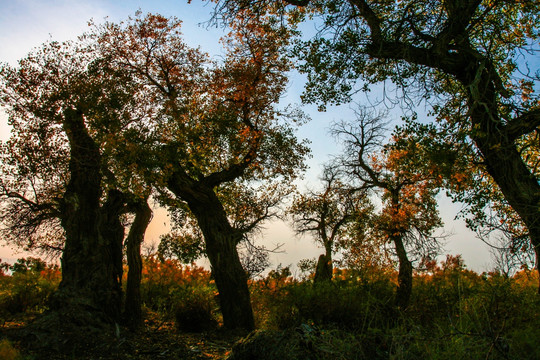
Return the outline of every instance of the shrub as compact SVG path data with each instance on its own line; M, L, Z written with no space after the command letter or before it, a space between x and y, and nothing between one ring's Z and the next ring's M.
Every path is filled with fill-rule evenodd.
M410 308L403 311L395 308L392 301L395 285L388 274L373 274L367 278L353 271L338 271L332 283L314 285L309 281L299 282L289 277L268 278L252 283L253 299L256 318L264 320L257 324L266 329L271 329L236 351L237 355L263 351L272 341L271 336L290 338L306 325L319 330L312 348L305 347L301 339L293 339L277 351L285 359L306 358L325 359L328 354L333 354L336 359L345 354L343 358L396 359L448 359L463 358L510 359L540 359L538 343L540 324L540 302L537 295L537 280L535 273L523 271L510 278L494 273L480 275L465 268L457 256L449 259L440 267L432 268L429 273L416 274Z
M259 324L267 328L280 329L292 328L305 323L351 329L363 329L384 324L392 320L394 316L392 307L393 285L389 281L361 282L352 273L348 278L344 276L332 282L317 284L306 282L289 281L267 279L260 281L257 285L252 287L255 294L253 298L257 318L264 318ZM267 311L261 317L260 310Z
M216 290L214 283L210 278L210 272L194 265L184 267L179 261L171 260L160 260L153 255L144 259L143 276L141 286L141 293L143 304L148 308L159 313L164 320L175 321L176 327L180 330L194 332L209 330L217 326L217 321L215 316L217 305L215 300Z
M7 339L2 339L0 342L0 359L7 360L18 360L22 359L22 357L17 349L12 346L11 342Z
M207 331L216 328L217 324L214 314L216 309L215 296L212 288L199 286L197 287L187 286L178 290L174 297L176 302L174 313L175 317L175 326L180 330L190 332L198 332Z
M19 259L17 263L10 267L13 274L10 276L3 276L0 280L0 316L2 316L4 321L18 314L29 312L41 312L47 308L48 300L50 296L56 289L60 281L60 272L57 267L48 267L42 262L31 258L29 259Z
M160 261L156 256L151 256L144 259L141 286L141 295L143 304L150 309L158 312L166 318L173 319L176 305L179 301L178 296L182 293L181 289L186 286L197 287L207 287L214 288L213 281L210 280L210 273L202 268L194 265L190 266L183 266L179 261L171 260Z

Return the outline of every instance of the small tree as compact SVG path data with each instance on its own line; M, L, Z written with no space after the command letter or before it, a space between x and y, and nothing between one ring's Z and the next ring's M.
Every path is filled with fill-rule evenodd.
M321 243L326 252L320 255L316 267L314 282L319 282L331 280L333 275L333 262L332 255L343 241L343 237L347 235L347 226L358 218L366 215L372 208L364 192L355 192L345 186L339 178L339 172L334 168L326 167L323 173L322 180L324 187L320 192L310 191L305 194L300 194L295 197L291 206L288 211L293 222L295 230L298 234L313 233L317 241Z

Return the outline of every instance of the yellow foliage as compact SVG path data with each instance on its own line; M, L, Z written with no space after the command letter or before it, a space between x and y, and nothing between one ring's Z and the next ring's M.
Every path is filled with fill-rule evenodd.
M17 349L12 346L11 342L7 339L3 339L0 343L0 359L7 360L17 360L22 359L22 357Z

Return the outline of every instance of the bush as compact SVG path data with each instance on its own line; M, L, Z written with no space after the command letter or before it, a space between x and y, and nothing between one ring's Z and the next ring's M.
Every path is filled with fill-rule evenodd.
M394 318L392 305L393 285L388 281L378 281L371 283L362 283L352 273L350 276L341 278L333 282L315 284L308 282L302 282L277 280L271 281L267 279L260 281L257 286L253 286L255 294L254 299L255 309L266 309L266 313L262 316L264 320L259 323L268 328L279 329L294 328L303 323L313 323L319 326L328 326L346 329L364 329L375 326L382 326ZM260 314L256 312L256 317L261 318Z
M194 287L207 287L214 288L213 281L211 281L209 271L195 265L189 266L183 266L179 261L171 260L160 261L156 256L151 256L144 259L141 284L141 295L143 304L148 308L161 314L170 319L174 319L174 311L179 300L178 297L182 293L181 289L187 286Z
M392 303L393 291L391 284L378 283L369 285L342 283L308 284L304 283L292 288L289 295L291 303L297 308L300 321L305 322L313 321L315 324L356 330L384 326L394 318Z
M152 256L145 259L141 287L142 302L148 308L157 312L164 320L175 321L176 327L180 330L194 332L209 330L217 326L218 322L215 315L217 308L216 297L217 291L208 271L194 265L190 266L183 266L179 261L171 260L160 261L157 257Z
M0 315L5 321L16 315L29 312L41 312L47 309L48 301L49 297L56 289L60 281L60 272L57 267L49 267L41 262L37 262L31 259L19 259L17 263L9 268L13 272L12 276L4 276L0 278Z
M175 297L176 303L175 312L175 324L177 328L182 331L193 332L199 332L211 330L217 327L217 322L214 315L216 309L215 296L213 290L207 287L198 287L186 286L178 291Z
M0 341L0 359L5 360L19 360L23 358L19 352L19 350L15 349L11 343L8 339L2 339L2 341Z
M233 348L231 355L227 358L230 360L249 360L253 359L264 360L302 360L306 359L329 360L363 359L362 347L358 340L350 334L341 331L321 331L316 328L309 325L304 324L296 329L276 330L259 330L252 333L247 337L238 342Z
M278 338L287 333L290 337L305 325L319 330L312 350L303 346L299 338L283 345L279 354L291 351L290 355L284 355L283 359L303 358L324 359L327 354L349 354L343 358L396 359L448 359L463 358L510 359L540 359L538 343L540 324L540 303L537 293L537 278L535 272L520 272L512 279L493 273L480 275L467 269L457 261L448 261L441 267L433 268L429 273L417 274L414 279L413 294L409 308L403 311L394 307L393 300L396 285L388 275L381 274L363 278L355 272L341 271L334 275L334 282L315 285L307 281L299 282L289 277L272 275L251 285L255 313L259 326L272 331L259 335L256 340L235 352L248 354L271 343L267 338L274 336Z
M22 357L17 349L12 346L11 342L7 339L2 339L0 342L0 359L5 360L18 360L22 359Z

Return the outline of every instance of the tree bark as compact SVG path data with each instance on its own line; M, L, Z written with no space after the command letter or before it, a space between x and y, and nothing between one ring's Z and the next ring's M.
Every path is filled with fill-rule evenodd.
M314 277L314 283L319 283L324 282L331 281L333 276L332 250L331 241L325 240L325 254L321 254L318 259L317 263L316 270Z
M397 254L399 262L398 282L398 286L396 294L396 305L402 309L406 309L409 305L412 292L412 270L413 270L411 261L408 258L406 250L404 246L403 240L400 235L396 235L391 237L396 249Z
M205 240L207 254L211 264L212 274L219 292L220 305L225 327L232 329L240 328L250 331L254 329L254 319L250 301L250 295L247 283L247 275L241 264L236 246L241 239L241 235L231 227L222 206L213 192L211 197L215 197L215 201L201 208L199 204L191 204L190 207L195 214Z
M142 320L141 300L140 287L142 275L142 268L141 245L144 239L144 235L152 217L152 211L146 200L136 204L135 217L126 240L126 245L128 272L124 313L124 320L127 326L132 330L138 330L142 325Z
M316 267L316 271L314 277L314 283L320 283L327 282L332 280L332 266L331 261L333 261L326 256L327 255L321 254L318 259Z
M219 293L219 300L225 328L234 329L242 329L250 331L255 328L253 314L250 301L250 295L247 283L248 277L241 264L236 246L242 238L242 233L234 229L230 224L225 211L219 199L211 186L208 186L177 173L168 181L168 187L174 194L187 202L190 209L196 218L205 240L206 252L210 262L213 276Z
M483 156L487 171L496 182L508 203L518 214L528 229L530 240L535 250L537 269L540 275L539 259L540 249L540 183L533 173L528 169L516 147L515 138L507 126L504 126L499 114L498 101L498 93L494 85L493 75L480 63L457 77L466 88L473 128L471 137ZM540 295L540 282L538 291Z
M65 110L64 115L64 129L68 137L71 150L69 163L70 179L65 191L61 210L61 223L65 231L65 246L61 260L62 270L62 280L50 306L57 310L73 307L90 311L96 320L112 323L119 321L121 300L120 273L118 267L122 260L120 248L123 235L123 229L119 220L121 200L116 192L110 192L107 203L101 209L100 198L102 193L101 180L101 157L98 147L90 136L85 126L82 112L74 110ZM83 312L71 311L73 316L84 316Z

